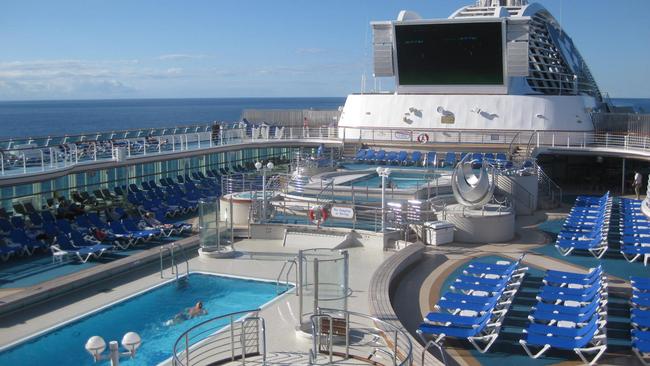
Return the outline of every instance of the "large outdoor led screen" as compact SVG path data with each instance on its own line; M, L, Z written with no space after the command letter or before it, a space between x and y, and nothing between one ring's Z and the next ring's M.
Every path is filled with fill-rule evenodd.
M430 85L504 85L502 22L470 22L468 23L446 23L402 25L395 25L395 36L399 85L425 86Z

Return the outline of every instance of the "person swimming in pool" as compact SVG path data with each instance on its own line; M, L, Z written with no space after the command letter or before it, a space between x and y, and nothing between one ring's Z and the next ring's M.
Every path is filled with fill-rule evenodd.
M198 301L193 307L185 309L184 311L178 313L171 319L164 323L169 326L179 324L185 321L202 315L206 315L207 311L203 306L202 301Z

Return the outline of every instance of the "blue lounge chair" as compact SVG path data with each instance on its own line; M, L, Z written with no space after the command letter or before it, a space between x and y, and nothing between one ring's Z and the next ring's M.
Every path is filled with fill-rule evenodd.
M409 163L412 163L413 165L417 165L421 162L422 158L422 153L419 151L413 151L410 158Z
M634 329L631 331L632 337L632 349L634 353L644 365L650 365L650 331L642 331Z
M405 151L401 151L398 153L397 162L398 164L402 165L406 165L408 161L408 153Z
M435 151L431 151L426 154L426 165L429 166L437 167L437 154Z
M375 157L376 155L376 151L371 149L369 149L366 154L365 158L364 159L365 162L374 162Z
M43 250L47 250L47 245L43 242L39 240L30 237L26 235L25 231L18 229L13 229L9 235L9 239L13 244L20 245L22 253L26 255L31 255L39 249Z
M3 262L8 260L11 256L17 253L17 252L16 248L9 246L6 245L6 243L2 243L1 245L0 243L0 258Z
M358 161L362 161L364 159L367 152L367 149L361 149L359 150L358 150L354 158L354 160Z
M388 152L386 158L386 162L390 164L395 164L397 161L398 156L397 152L393 151L389 151L391 152Z
M556 242L555 246L560 253L564 256L571 254L575 250L584 250L589 252L595 257L599 259L603 257L608 248L607 239L602 237L602 235L599 235L593 238L588 238L584 240L579 239L575 240L559 239Z
M68 237L64 234L60 234L55 237L55 243L50 247L55 258L67 255L74 255L80 262L85 263L92 258L98 258L107 250L102 247L82 247L78 248L74 246Z
M537 359L550 349L559 349L563 350L574 351L584 363L591 365L595 364L604 353L607 347L605 334L598 322L594 317L586 326L578 328L566 328L554 326L548 326L531 323L528 328L524 330L526 336L519 341L520 344L531 358ZM541 348L537 353L533 353L530 348L532 346ZM586 354L591 354L595 353L591 360L587 359Z
M639 277L635 276L631 276L630 281L632 285L633 290L641 292L650 292L650 278Z
M443 166L446 167L453 167L455 166L457 161L456 158L456 153L451 151L450 151L446 153L445 158L443 162Z
M163 235L162 229L150 228L144 229L140 228L136 222L132 219L128 218L129 219L123 219L122 222L123 225L129 232L133 233L137 232L142 234L147 235L146 241L159 237Z
M374 160L375 163L380 163L385 162L386 158L386 152L385 150L381 150L377 152L377 153L373 160Z
M446 337L466 338L481 354L487 352L492 345L497 339L501 326L502 317L498 316L493 320L491 312L487 312L479 317L474 317L442 314L438 317L432 316L435 321L422 323L415 332L427 343L429 337L433 336L433 342L438 343Z
M473 153L471 159L473 169L474 168L478 168L482 166L483 162L483 155L484 154L476 152L478 153Z
M129 245L135 245L141 242L147 241L152 237L147 233L138 231L132 232L125 229L121 222L113 221L109 223L109 227L111 231L114 235L120 235L130 239Z
M504 153L497 153L496 155L496 159L497 163L502 164L508 162L508 159L506 154Z

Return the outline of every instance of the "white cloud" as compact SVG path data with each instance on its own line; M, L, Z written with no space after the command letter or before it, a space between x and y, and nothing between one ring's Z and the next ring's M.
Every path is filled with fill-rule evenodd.
M151 80L162 80L186 77L186 72L181 68L155 68L142 66L137 60L33 60L31 61L22 61L0 62L0 98L24 99L75 96L85 97L89 96L108 97L133 94L138 91L137 85L138 81Z
M199 59L203 59L208 57L207 55L201 54L165 54L157 57L158 60L169 61L182 61Z

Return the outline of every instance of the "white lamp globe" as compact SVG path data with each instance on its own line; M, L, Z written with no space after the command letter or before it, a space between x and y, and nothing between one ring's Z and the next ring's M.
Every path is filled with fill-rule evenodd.
M387 176L389 176L392 172L393 171L389 168L385 168L384 170L384 174Z
M96 359L98 359L99 355L104 351L106 347L106 343L102 337L98 336L91 336L87 341L85 345L85 349Z
M377 174L380 175L381 175L384 169L385 168L379 167L377 167L376 170Z
M255 167L258 171L259 170L262 168L262 163L258 161L255 163Z
M267 165L267 167L270 171L271 170L275 167L274 166L273 162L269 162Z
M135 332L127 332L123 337L121 341L122 346L125 348L133 355L135 355L136 350L138 349L141 344L141 337Z

